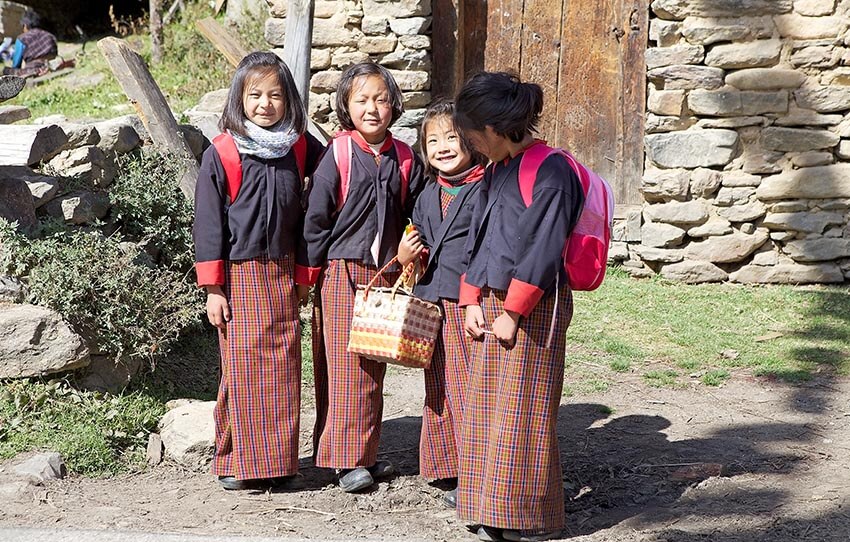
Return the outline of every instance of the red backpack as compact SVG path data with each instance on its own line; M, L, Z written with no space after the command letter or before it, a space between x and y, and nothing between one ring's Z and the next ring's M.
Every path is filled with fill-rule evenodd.
M519 168L519 186L521 195L526 206L531 204L534 185L540 165L549 156L556 153L564 156L579 178L585 197L585 201L575 227L569 236L562 253L563 262L571 289L583 291L595 290L602 282L605 275L613 219L614 201L611 187L602 177L580 163L566 150L548 147L545 142L539 141L526 149L522 156Z
M212 142L219 155L227 178L227 193L231 203L235 201L242 183L242 172L241 159L234 139L228 132L223 132L214 138ZM296 165L300 176L303 180L305 174L307 147L307 141L305 136L301 135L291 148L295 154Z
M349 191L351 175L352 138L350 132L345 131L335 134L331 144L334 157L340 176L340 182L337 207L337 212L343 207ZM393 138L393 143L399 163L401 182L401 196L403 205L407 197L413 159L413 150L405 143Z

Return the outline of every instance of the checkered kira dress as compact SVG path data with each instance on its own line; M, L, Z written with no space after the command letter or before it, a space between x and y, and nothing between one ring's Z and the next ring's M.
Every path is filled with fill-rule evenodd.
M521 320L514 348L507 350L491 335L486 335L484 342L474 342L461 437L458 495L458 517L470 523L510 529L551 531L564 528L563 488L556 425L563 384L566 332L572 316L572 295L568 287L561 287L559 294L556 323L550 348L546 348L555 300L555 295L540 301L527 319ZM502 313L506 291L482 290L485 321L492 322Z
M212 473L219 476L234 476L238 479L252 479L285 476L297 473L300 411L301 371L300 330L298 315L298 304L293 281L293 258L275 259L260 258L225 262L225 286L232 315L225 332L219 334L221 351L221 380L214 414L216 435L216 443Z

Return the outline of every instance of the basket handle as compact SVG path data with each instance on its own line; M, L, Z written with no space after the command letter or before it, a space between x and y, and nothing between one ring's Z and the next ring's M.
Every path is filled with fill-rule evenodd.
M368 299L369 291L374 287L376 282L390 266L398 261L398 256L396 255L375 274L366 287L364 291L364 300ZM393 286L391 292L392 297L394 298L398 290L402 286L405 270L415 265L415 261L409 263L398 277Z

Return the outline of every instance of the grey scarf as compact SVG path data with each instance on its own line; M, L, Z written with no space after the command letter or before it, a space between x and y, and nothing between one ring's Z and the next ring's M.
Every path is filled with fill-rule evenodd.
M263 128L246 119L244 125L248 137L233 133L232 134L240 153L252 155L265 159L281 158L287 154L300 136L288 123L280 122L270 129Z

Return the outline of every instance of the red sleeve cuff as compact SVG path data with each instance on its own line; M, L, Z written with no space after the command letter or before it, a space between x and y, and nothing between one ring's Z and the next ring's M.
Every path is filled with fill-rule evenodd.
M470 305L476 305L480 304L481 298L481 290L479 287L468 284L465 280L465 274L462 274L460 280L460 285L458 305L462 307Z
M512 279L508 289L504 304L504 310L518 313L523 316L528 317L543 295L544 291L536 286L520 281L516 279Z
M197 282L199 287L225 284L224 261L221 260L196 262L195 266L197 277Z
M321 267L309 267L296 264L294 273L295 283L299 285L306 285L313 286L317 281L321 271Z

